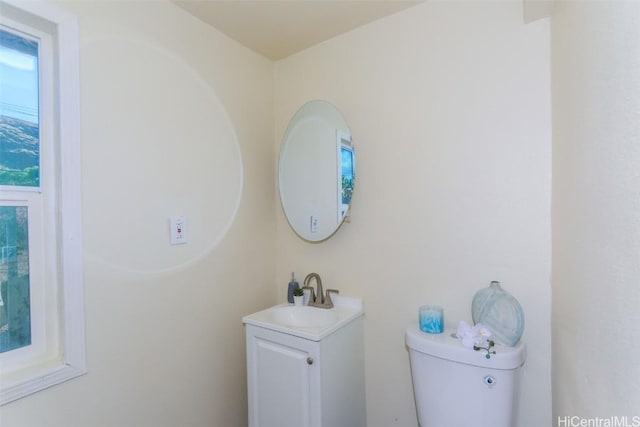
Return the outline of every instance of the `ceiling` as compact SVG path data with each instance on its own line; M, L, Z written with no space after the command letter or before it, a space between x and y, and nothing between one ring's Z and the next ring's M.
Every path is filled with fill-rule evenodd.
M350 30L425 1L389 0L241 0L172 0L176 5L226 34L243 45L273 60L278 60Z

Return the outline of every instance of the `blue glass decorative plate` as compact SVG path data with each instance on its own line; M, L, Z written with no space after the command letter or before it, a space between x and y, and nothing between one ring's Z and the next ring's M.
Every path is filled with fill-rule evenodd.
M518 343L523 333L524 327L524 314L521 306L517 300L510 294L502 289L499 282L493 280L489 287L482 289L475 294L472 303L472 316L474 323L481 323L489 328L492 333L492 337L497 343L509 346L513 346Z

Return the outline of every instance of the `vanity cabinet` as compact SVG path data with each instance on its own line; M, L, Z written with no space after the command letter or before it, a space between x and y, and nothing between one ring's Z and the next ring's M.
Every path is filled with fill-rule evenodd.
M249 427L366 427L363 320L360 316L334 332L317 341L249 324L246 325Z

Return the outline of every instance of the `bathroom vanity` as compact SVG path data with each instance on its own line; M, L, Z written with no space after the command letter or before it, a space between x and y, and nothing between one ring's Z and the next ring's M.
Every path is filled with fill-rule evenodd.
M366 427L364 364L363 310L361 299L335 297L335 308L296 307L289 304L278 305L242 318L246 328L249 427Z

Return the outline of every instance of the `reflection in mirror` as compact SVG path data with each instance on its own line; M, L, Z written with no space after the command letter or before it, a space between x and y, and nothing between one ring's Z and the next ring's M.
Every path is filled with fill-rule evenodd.
M307 103L301 107L291 120L284 136L280 155L279 170L279 186L281 201L285 215L290 225L299 236L308 241L315 242L325 240L336 232L348 214L356 177L356 159L350 131L346 121L339 111L331 104L325 101L315 100Z

